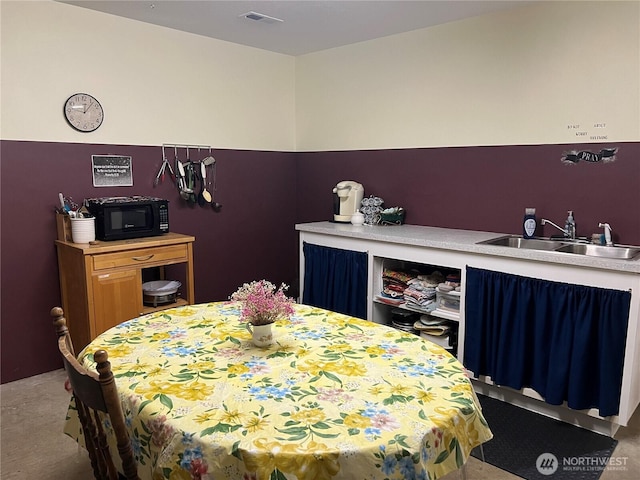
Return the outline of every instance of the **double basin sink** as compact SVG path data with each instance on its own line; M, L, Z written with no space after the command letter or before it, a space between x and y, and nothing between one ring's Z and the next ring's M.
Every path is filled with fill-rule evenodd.
M514 235L508 235L480 242L478 244L533 250L545 251L604 258L630 260L640 254L640 247L620 245L618 246L606 246L584 243L577 241L558 239L535 238L529 239Z

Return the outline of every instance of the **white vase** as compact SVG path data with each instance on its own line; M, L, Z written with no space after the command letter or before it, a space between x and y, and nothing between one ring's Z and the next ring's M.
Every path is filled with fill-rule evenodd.
M247 330L252 334L252 340L254 345L261 348L266 348L273 344L273 339L272 324L260 325L252 325L251 323L247 323L246 326Z

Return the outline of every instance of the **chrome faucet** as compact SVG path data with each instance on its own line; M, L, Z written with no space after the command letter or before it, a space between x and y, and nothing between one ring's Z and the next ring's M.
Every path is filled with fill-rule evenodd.
M605 241L607 246L613 246L612 238L611 234L612 230L609 224L607 223L599 223L599 228L604 228Z
M553 222L547 219L543 218L542 218L540 223L544 226L544 225L548 223L550 224L562 232L565 237L570 238L575 241L575 228L574 230L570 232L566 229L562 228Z

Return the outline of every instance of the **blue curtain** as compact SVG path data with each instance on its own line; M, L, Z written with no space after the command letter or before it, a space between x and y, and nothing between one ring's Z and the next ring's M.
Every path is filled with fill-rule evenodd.
M304 241L303 248L305 267L303 303L360 318L366 319L367 313L367 253L333 248L310 244Z
M465 338L464 361L466 367L477 375L489 375L496 384L519 389L529 386L541 395L547 403L557 405L566 401L569 407L575 409L598 408L601 417L618 414L621 388L626 336L631 296L630 292L553 282L467 267L465 305Z

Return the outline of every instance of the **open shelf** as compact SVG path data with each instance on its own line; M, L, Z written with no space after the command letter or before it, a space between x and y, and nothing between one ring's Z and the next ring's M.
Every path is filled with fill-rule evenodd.
M159 311L161 311L191 304L187 300L180 298L176 298L175 302L162 304L155 307L148 305L143 305L143 314L147 314Z
M457 354L458 323L460 319L459 312L452 310L439 308L437 303L431 305L430 308L424 309L417 306L407 304L401 295L397 301L381 295L384 286L383 274L386 269L416 275L430 275L438 271L445 277L450 274L461 275L460 269L437 265L433 265L382 257L373 257L372 297L372 320L377 323L393 326L392 319L394 309L398 309L416 314L416 321L420 321L420 315L427 315L449 321L450 332L448 336L437 337L431 338L414 329L413 332L442 346L455 355ZM461 292L452 294L460 296Z

